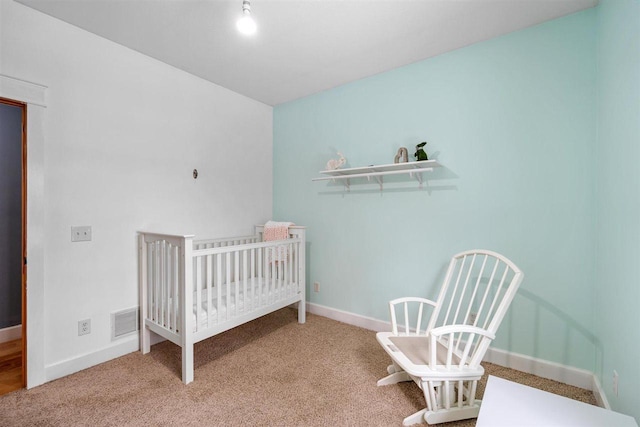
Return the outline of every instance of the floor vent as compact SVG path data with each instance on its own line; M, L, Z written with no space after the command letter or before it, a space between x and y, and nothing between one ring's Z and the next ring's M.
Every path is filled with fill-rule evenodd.
M111 315L111 322L112 340L115 340L137 332L138 330L138 308L133 308L113 313Z

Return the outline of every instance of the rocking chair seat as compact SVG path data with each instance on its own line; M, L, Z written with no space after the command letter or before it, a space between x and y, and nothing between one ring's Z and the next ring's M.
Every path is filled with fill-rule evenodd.
M446 361L447 349L445 345L439 342L437 344L436 358L437 364L434 368L429 367L428 355L429 357L430 338L426 336L396 336L391 332L379 332L376 336L377 340L394 362L402 368L409 375L420 378L430 378L434 380L443 379L455 380L462 379L467 380L480 379L484 373L484 368L479 365L475 368L472 368L467 365L458 366L460 359L454 354L452 358L455 366L446 367Z

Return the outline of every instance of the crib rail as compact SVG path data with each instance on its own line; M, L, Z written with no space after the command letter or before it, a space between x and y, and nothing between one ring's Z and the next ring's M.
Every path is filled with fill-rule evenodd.
M304 236L278 241L260 242L261 234L224 239L194 240L192 235L179 236L154 233L140 233L140 283L141 325L147 325L152 331L160 333L178 345L182 344L184 331L195 334L277 302L290 303L304 298ZM184 307L193 307L193 311Z
M197 321L194 327L194 333L248 313L277 301L299 297L301 283L300 272L302 239L290 239L281 241L252 243L248 244L195 250L192 255L193 259L193 283ZM205 325L201 319L206 319Z
M193 248L196 249L204 249L220 247L224 247L244 244L255 243L261 240L260 236L256 234L256 235L241 236L237 237L226 238L208 239L198 240L194 241Z

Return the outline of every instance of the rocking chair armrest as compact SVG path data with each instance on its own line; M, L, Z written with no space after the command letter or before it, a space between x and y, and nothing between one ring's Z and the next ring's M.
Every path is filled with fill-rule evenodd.
M449 325L433 328L430 333L433 338L452 333L470 333L482 335L487 337L491 339L491 340L495 339L495 334L492 333L482 328L470 325L458 324L453 325Z
M470 325L458 324L448 325L431 329L429 333L430 337L430 348L432 349L429 356L429 365L434 368L437 364L437 358L438 338L444 335L450 335L446 348L447 350L446 361L447 367L451 364L454 357L460 358L459 363L466 363L471 348L470 344L473 342L473 338L469 339L462 349L457 348L463 333L474 334L485 336L491 340L495 338L494 334L482 328ZM454 338L457 334L458 338ZM456 340L456 344L452 343Z
M417 336L420 332L423 315L423 306L426 305L434 307L438 304L437 303L428 299L419 297L402 297L389 301L389 308L393 334L398 336L398 322L396 316L396 306L401 304L404 306L400 308L400 312L404 314L404 324L402 325L405 329L405 333L409 334L410 328L409 318L410 314L409 306L415 304L419 307L416 319L416 323L412 322L412 328L415 329L415 333Z
M427 304L436 307L437 303L431 300L425 298L417 297L402 297L389 301L389 303L390 307L397 304L407 302L419 302Z

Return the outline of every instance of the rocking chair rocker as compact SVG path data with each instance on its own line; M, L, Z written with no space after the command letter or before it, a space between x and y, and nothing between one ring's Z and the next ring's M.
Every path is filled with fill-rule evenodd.
M480 364L524 276L517 266L500 254L484 250L473 250L457 254L451 260L437 302L417 297L398 298L389 302L392 327L392 332L378 332L377 340L392 359L392 363L387 369L389 375L377 382L378 386L413 380L423 391L426 403L426 408L404 419L403 424L407 426L425 421L430 424L434 424L477 417L482 402L475 398L477 383L485 371ZM432 311L428 323L422 321L427 319L426 310ZM398 314L404 317L398 323Z

